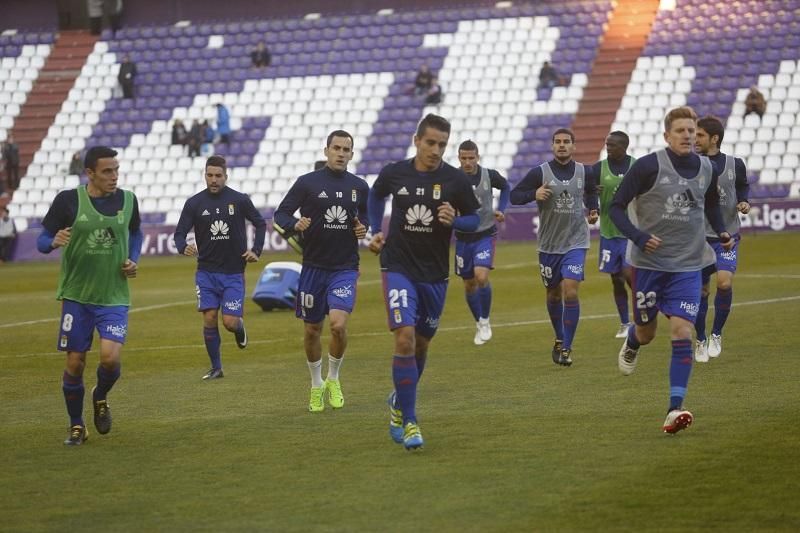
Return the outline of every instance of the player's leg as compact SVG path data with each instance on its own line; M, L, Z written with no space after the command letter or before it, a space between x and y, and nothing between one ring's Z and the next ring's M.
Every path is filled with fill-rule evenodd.
M465 299L476 324L476 329L473 341L475 345L482 345L484 342L481 337L480 332L480 320L482 313L480 295L478 291L479 287L475 279L474 264L474 252L476 243L460 240L456 240L455 265L455 274L463 279L465 292Z
M717 242L715 247L717 254L717 289L715 297L715 312L712 330L708 345L708 356L713 357L718 357L722 350L722 330L728 318L732 304L733 291L732 287L734 275L737 269L739 240L737 235L735 244L732 250L726 252Z
M658 299L661 289L663 273L645 269L632 269L631 277L634 306L634 323L629 328L625 339L618 355L618 368L625 375L629 375L634 372L641 346L649 344L655 337L657 328Z
M100 434L106 434L111 430L112 418L110 407L107 400L108 394L121 375L121 350L127 336L128 324L128 306L115 306L105 307L95 306L97 330L100 337L100 360L96 371L97 379L97 384L92 391L92 402L94 413L94 425Z
M555 339L551 354L554 363L558 365L563 344L564 335L563 322L564 309L563 305L561 283L561 270L560 266L563 255L559 254L550 254L539 252L539 258L540 276L546 290L546 307L555 335Z
M479 296L481 313L480 311L479 325L480 335L483 342L488 342L492 338L492 333L489 319L490 315L492 299L492 288L489 279L489 274L493 266L493 262L495 251L496 238L493 236L483 238L477 242L476 250L474 256L474 278L478 286L477 291Z
M696 340L694 348L694 357L697 362L703 363L708 362L708 341L706 337L706 319L708 308L708 302L710 281L710 277L713 270L713 265L710 270L707 268L702 271L701 291L697 315L694 325Z
M344 399L339 374L341 366L347 345L347 323L355 305L358 271L353 270L330 273L327 291L327 306L329 310L329 325L331 336L328 354L328 372L325 384L329 403L334 408L341 408L344 404Z
M578 326L580 315L580 304L578 294L580 283L584 278L584 266L586 254L586 249L573 249L564 254L560 265L562 300L563 298L563 345L558 364L569 367L572 363L571 355L572 345Z
M311 380L308 408L310 412L320 412L324 410L324 402L325 384L322 378L322 358L321 335L325 316L327 312L326 289L326 272L312 267L303 267L298 283L298 296L296 302L296 316L304 320L304 348Z
M83 417L83 404L85 393L83 374L85 366L86 352L91 348L94 323L94 315L89 307L70 300L63 300L62 305L62 311L59 330L58 350L66 352L65 369L62 375L62 390L70 423L68 436L64 443L66 445L80 445L89 437Z
M208 372L203 376L202 380L211 380L224 377L221 361L221 339L218 324L218 309L221 303L222 289L218 284L213 274L201 271L197 271L195 276L198 305L198 311L202 313L204 343L211 366Z
M627 239L615 238L607 239L601 236L599 255L599 271L610 275L613 296L620 320L620 325L616 334L616 338L625 338L629 326L631 322L629 318L628 295L625 284L630 285L630 266L624 261Z
M244 273L241 274L221 274L219 275L222 286L222 303L221 307L222 311L223 325L226 329L234 334L237 345L241 350L247 346L248 340L243 317L243 307L245 286L244 283Z
M669 274L669 281L663 290L660 305L661 311L669 317L671 340L670 395L668 414L663 427L663 432L674 433L686 428L692 423L692 414L683 408L683 402L687 392L692 366L692 343L693 323L696 318L699 302L702 277L700 272L684 272Z

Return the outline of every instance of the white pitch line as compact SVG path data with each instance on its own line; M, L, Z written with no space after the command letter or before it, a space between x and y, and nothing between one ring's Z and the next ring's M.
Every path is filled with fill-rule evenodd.
M156 351L193 348L201 348L205 345L195 344L188 345L178 345L153 347L125 348L125 353L148 351ZM759 305L800 300L800 295L795 296L734 303L733 307ZM550 318L545 319L499 323L492 323L492 328L503 328L546 324L550 324ZM60 352L42 352L38 353L6 355L0 355L0 359L36 357L56 355ZM385 331L348 334L348 338L388 336L392 333ZM474 325L442 327L436 331L445 332L468 330L474 330ZM597 320L618 317L616 313L610 314L580 316L580 320ZM261 344L270 344L290 340L286 338L279 339L250 340L248 345ZM176 304L163 304L155 307L165 307ZM179 302L183 305L188 302ZM709 310L714 308L710 305Z

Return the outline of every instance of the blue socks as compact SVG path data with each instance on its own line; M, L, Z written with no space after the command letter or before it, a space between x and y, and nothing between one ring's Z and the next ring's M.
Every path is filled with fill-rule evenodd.
M726 290L718 289L715 298L715 314L712 329L712 334L720 335L723 327L729 315L732 302L732 288Z
M638 340L635 334L635 328L637 327L633 323L628 330L627 343L628 347L634 350L640 349L641 344Z
M672 340L672 355L670 367L670 405L669 410L678 409L682 407L683 400L686 394L690 375L692 367L692 344L691 339Z
M415 410L416 402L416 391L419 378L419 371L417 365L417 361L414 355L406 356L394 355L393 359L392 372L396 395L397 406L402 410L403 416L403 425L410 421L416 423L416 414Z
M470 293L466 292L466 300L469 308L473 316L475 321L477 322L481 316L481 301L480 297L479 290L474 291L476 292Z
M97 385L94 392L93 401L101 401L106 399L108 393L120 376L121 372L121 365L118 365L114 370L108 370L101 365L98 365L96 373L97 375Z
M78 425L85 426L82 416L83 404L85 390L82 376L72 376L65 370L62 377L62 388L69 417L71 426Z
M562 302L560 301L554 303L547 300L546 304L548 313L554 330L556 339L560 340L564 340L563 320L564 308Z
M203 333L206 347L211 363L212 368L217 369L222 369L220 348L221 340L218 328L217 327L211 328L203 327Z
M627 295L615 295L615 302L618 312L620 319L620 324L626 324L630 322L629 315L628 300Z
M492 293L491 284L488 284L484 287L479 287L478 292L480 300L480 307L481 309L480 318L489 318L490 314L492 297Z
M695 322L695 328L697 340L702 341L706 340L706 318L708 310L708 296L701 296L698 313Z
M577 329L580 313L580 304L578 299L564 302L563 325L564 334L563 341L563 349L571 349L571 345Z

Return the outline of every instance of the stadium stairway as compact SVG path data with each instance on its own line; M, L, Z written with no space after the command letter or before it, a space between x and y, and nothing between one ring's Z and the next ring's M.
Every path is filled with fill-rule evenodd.
M52 50L41 70L32 88L27 100L21 109L19 117L14 128L14 136L20 148L20 176L26 176L28 166L32 161L55 118L93 48L98 38L85 31L63 31L57 36Z
M572 130L580 133L574 159L587 163L596 161L604 146L604 140L615 118L616 111L619 107L636 64L637 58L641 55L659 8L659 0L618 0L610 18L591 71L579 107L572 124Z

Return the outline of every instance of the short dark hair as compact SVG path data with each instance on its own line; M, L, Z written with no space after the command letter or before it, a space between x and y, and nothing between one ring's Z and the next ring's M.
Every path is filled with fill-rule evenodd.
M446 119L438 115L431 113L423 118L420 122L417 129L416 136L421 137L424 135L427 128L431 128L450 134L451 130L451 125Z
M87 150L84 160L84 168L95 170L99 159L116 157L119 153L108 146L93 146Z
M314 171L319 170L323 168L327 165L327 161L325 160L319 160L314 163Z
M336 130L330 133L326 141L326 147L330 147L332 141L334 137L345 137L351 139L351 145L354 145L354 140L352 136L349 132L339 129L341 130Z
M217 155L213 155L208 158L205 165L206 170L210 166L219 167L223 168L223 172L227 173L227 164L225 158Z
M621 139L625 149L627 149L629 145L630 139L629 141L629 136L624 132L620 130L617 130L610 132L608 136L615 136L620 138Z
M709 137L718 136L716 146L718 150L721 146L724 135L724 127L721 120L717 117L712 115L707 115L697 121L697 127L702 129L708 133Z
M556 141L555 140L555 136L559 134L568 134L570 137L573 144L575 143L575 135L574 133L571 129L567 128L558 128L553 134L552 138L552 142Z
M477 155L479 152L478 147L476 143L470 139L464 141L459 145L458 150L461 151L475 151Z

